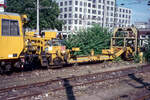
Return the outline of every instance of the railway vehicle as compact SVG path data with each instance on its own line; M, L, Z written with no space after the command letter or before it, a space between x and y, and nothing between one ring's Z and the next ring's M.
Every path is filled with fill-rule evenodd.
M24 43L23 27L22 29L22 27L25 22L26 24L27 18L27 16L25 15L21 15L14 13L12 13L0 12L0 27L1 25L0 32L0 71L6 70L10 70L11 66L22 67L23 67L24 59L23 55L24 45L25 47Z
M32 64L39 65L42 67L48 67L52 68L65 64L80 63L84 62L101 61L108 60L112 60L120 56L124 56L122 57L127 60L132 60L133 56L140 52L138 49L138 40L137 35L138 37L138 32L136 28L132 27L126 28L116 28L114 31L113 37L111 39L111 44L110 49L102 50L102 54L98 55L95 55L93 50L91 50L91 55L87 56L76 56L71 52L77 52L81 49L76 47L71 49L66 49L66 47L61 39L60 40L61 36L60 34L58 37L56 32L43 32L43 33L39 35L35 35L34 32L27 32L25 36L23 33L23 24L27 22L27 16L23 15L22 16L18 14L13 13L9 13L3 12L4 13L0 13L0 27L1 25L0 32L0 71L4 71L5 70L7 71L14 67L21 68L23 68L25 64ZM117 45L118 41L123 43L118 44Z

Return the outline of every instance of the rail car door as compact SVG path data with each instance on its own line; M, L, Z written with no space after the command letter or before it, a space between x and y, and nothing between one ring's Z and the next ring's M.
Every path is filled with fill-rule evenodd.
M21 19L19 15L18 16L10 15L0 15L0 27L1 25L0 30L0 60L5 59L14 59L18 58L23 49L24 45L23 36L22 30L22 26Z

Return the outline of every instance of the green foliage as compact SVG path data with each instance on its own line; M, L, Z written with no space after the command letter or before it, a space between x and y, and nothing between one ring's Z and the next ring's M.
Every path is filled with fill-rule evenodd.
M40 29L44 29L48 28L61 30L63 22L59 20L58 21L59 12L60 14L59 8L56 2L57 1L51 0L40 0ZM25 27L34 28L36 28L36 0L8 0L7 3L8 7L6 9L7 12L13 12L23 14L27 14L27 15L29 19L29 21L26 25L25 23Z
M148 41L148 44L146 45L145 46L144 56L147 61L150 62L150 38Z
M120 56L114 59L113 58L113 62L120 62L122 60Z
M139 63L140 61L140 56L138 54L134 56L134 61L135 63Z
M79 47L80 49L80 51L79 52L75 52L75 55L88 55L92 52L90 51L93 50L95 51L95 54L101 54L101 50L105 48L105 49L110 47L110 39L111 35L108 31L108 30L103 28L98 25L94 24L96 25L93 25L93 27L89 28L86 30L81 30L74 35L70 35L68 39L65 42L66 45L68 49L71 49L73 47Z

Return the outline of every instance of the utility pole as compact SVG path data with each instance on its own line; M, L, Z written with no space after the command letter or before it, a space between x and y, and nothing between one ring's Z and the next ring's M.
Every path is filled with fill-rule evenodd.
M114 27L118 26L116 25L117 21L117 1L115 0L114 11Z
M39 25L39 0L37 0L37 30L36 28L38 35L40 30Z

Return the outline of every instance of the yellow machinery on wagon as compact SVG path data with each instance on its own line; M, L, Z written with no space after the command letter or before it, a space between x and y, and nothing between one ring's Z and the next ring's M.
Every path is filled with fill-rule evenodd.
M110 49L106 49L102 50L102 54L98 55L95 55L93 50L91 50L91 55L87 56L79 57L69 56L68 63L79 63L93 61L97 61L112 60L117 58L118 57L122 56L124 60L129 60L133 59L133 57L140 51L136 51L138 50L138 44L137 33L138 35L137 29L133 27L128 27L130 28L116 28L113 33L113 37L111 39L111 44Z

